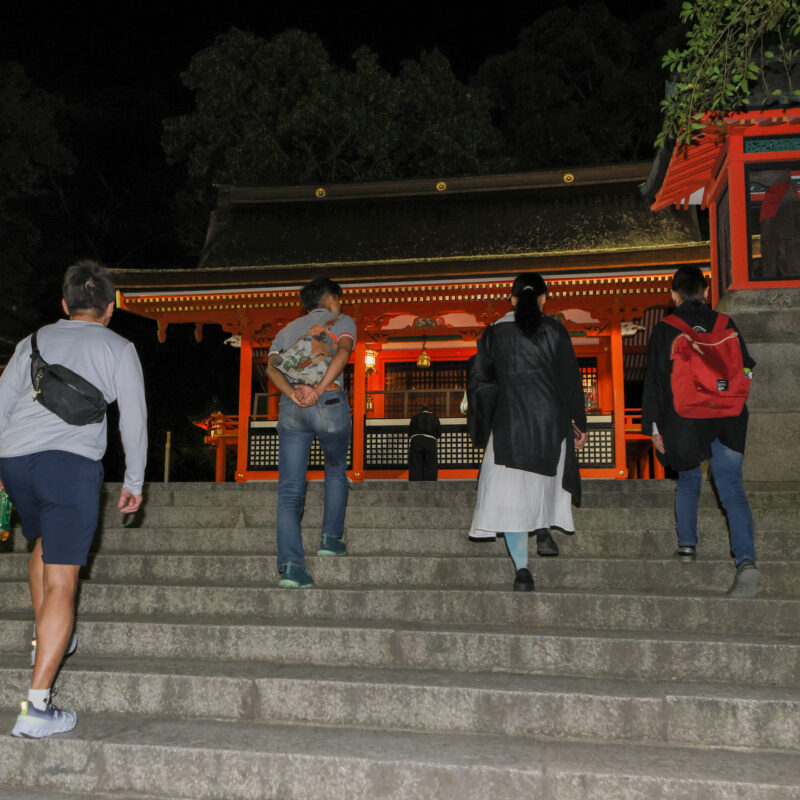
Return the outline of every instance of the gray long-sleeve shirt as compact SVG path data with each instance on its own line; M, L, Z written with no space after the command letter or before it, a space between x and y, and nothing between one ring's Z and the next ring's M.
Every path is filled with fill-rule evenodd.
M142 370L134 345L99 323L79 320L62 320L41 329L37 337L38 348L47 363L64 365L95 385L109 403L116 401L119 407L120 430L126 463L124 487L134 494L141 494L147 453L147 417ZM31 336L18 343L14 355L0 378L0 457L12 457L50 450L68 451L98 461L105 453L107 442L107 419L83 426L70 425L34 400L30 371Z

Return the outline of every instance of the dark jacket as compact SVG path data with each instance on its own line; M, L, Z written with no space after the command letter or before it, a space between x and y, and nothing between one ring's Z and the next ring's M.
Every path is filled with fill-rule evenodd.
M562 486L572 494L576 503L580 501L580 477L574 448L573 419L581 431L586 431L584 397L577 361L568 333L560 323L545 316L533 340L527 338L513 321L499 321L487 328L478 343L477 354L471 361L467 379L468 401L468 426L474 445L484 448L492 432L496 464L550 476L556 474L562 441L566 439L566 459Z
M729 448L738 452L744 452L748 413L746 405L739 416L705 419L689 419L678 415L674 408L670 379L672 367L670 356L672 342L681 333L678 329L662 321L655 326L649 343L642 401L642 432L649 436L653 434L653 423L657 424L658 432L663 437L665 452L663 457L659 454L660 460L678 472L697 467L701 461L710 458L712 441L716 439ZM713 329L718 314L701 300L687 300L673 312L695 329L707 332ZM739 334L744 367L751 368L756 365ZM738 331L732 319L728 327Z
M418 434L422 434L434 437L438 439L441 435L441 426L440 421L434 413L424 408L416 414L410 419L409 430L409 436L412 437Z

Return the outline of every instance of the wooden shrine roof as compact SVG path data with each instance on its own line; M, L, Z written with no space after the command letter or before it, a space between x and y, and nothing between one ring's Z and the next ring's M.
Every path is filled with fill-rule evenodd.
M727 136L741 136L751 132L782 134L797 131L800 124L800 108L785 111L765 110L732 113L725 118L722 127L710 121L693 139L690 145L684 148L677 146L672 154L661 188L657 191L651 209L656 212L672 206L686 208L690 205L706 206L708 201L707 193L719 170L726 151Z
M647 207L638 188L650 172L649 162L570 170L546 170L521 174L308 187L224 187L212 217L200 263L201 268L254 267L277 273L302 265L360 264L415 264L473 258L494 258L524 254L563 253L653 247L696 242L700 237L694 213L669 209L654 215Z
M523 271L538 271L547 277L594 274L601 276L620 272L649 274L655 269L673 271L685 263L707 264L709 259L709 243L692 242L652 247L610 248L568 252L528 253L500 256L469 256L441 259L400 259L385 261L352 261L287 265L270 267L248 266L209 269L111 269L116 286L126 294L167 292L173 294L215 291L244 292L265 287L285 287L295 289L316 276L323 273L344 285L353 282L368 282L375 285L402 280L487 280L516 274Z

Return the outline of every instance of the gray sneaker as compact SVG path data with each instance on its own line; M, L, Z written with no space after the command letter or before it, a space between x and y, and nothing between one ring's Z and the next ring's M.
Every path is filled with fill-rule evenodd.
M746 559L738 565L733 582L727 593L730 597L747 598L751 598L756 597L759 591L760 573L755 563L752 560Z
M77 715L75 711L70 709L60 709L49 703L43 712L39 710L26 700L20 704L20 711L11 735L15 737L34 738L42 738L72 730L77 724Z

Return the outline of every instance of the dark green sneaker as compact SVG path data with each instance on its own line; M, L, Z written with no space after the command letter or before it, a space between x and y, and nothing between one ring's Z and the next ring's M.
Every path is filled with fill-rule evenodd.
M345 543L340 539L332 536L322 535L321 540L320 548L317 552L317 555L324 556L343 556L347 554L347 549Z
M312 577L305 569L291 564L288 564L285 568L279 581L279 586L285 588L313 588L314 584Z

